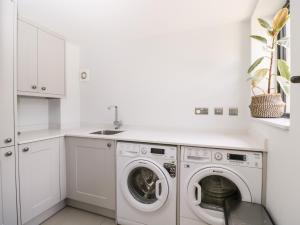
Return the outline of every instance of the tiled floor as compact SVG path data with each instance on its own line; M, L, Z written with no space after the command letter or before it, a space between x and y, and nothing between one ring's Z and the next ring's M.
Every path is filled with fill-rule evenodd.
M115 221L95 214L90 213L80 210L69 207L66 207L55 215L40 225L115 225Z

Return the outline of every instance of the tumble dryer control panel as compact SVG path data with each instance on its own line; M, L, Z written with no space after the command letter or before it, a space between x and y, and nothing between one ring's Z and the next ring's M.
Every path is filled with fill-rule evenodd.
M239 166L251 167L258 168L262 168L262 153L258 152L237 151L227 150L222 150L214 149L212 152L212 162L218 164L227 164Z
M188 162L192 162L207 163L211 162L212 158L212 155L210 149L193 147L183 147L181 148L182 156L182 160Z
M262 168L262 153L258 152L240 151L220 149L214 149L195 147L181 147L181 159L186 162L202 163L223 164L248 167Z

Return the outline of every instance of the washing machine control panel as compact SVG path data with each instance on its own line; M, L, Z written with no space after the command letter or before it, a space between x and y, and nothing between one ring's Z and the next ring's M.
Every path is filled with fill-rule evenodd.
M127 142L118 142L117 153L123 156L130 157L143 157L159 159L164 159L172 161L176 161L177 157L176 158L177 152L177 147L175 146L164 145L148 144L133 143Z
M142 144L140 146L140 150L141 156L152 158L159 158L172 160L176 160L177 151L177 147L173 146L163 145Z

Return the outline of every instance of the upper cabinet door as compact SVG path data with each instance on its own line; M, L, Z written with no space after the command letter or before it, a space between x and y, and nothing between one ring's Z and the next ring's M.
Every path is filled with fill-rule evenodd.
M14 81L14 38L15 10L15 6L13 2L9 0L1 0L0 3L0 116L0 147L2 147L14 145Z
M38 65L39 85L40 91L43 93L55 95L65 95L65 42L64 40L43 31L39 30L38 33Z
M37 39L38 33L37 28L26 23L18 20L18 91L29 92L38 92L38 77L37 68L38 58L37 60L38 48Z

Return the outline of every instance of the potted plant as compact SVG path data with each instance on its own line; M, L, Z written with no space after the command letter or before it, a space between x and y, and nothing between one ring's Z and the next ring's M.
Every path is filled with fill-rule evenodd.
M276 13L271 26L266 20L259 18L258 20L259 24L266 30L266 36L252 35L250 37L262 43L267 54L255 60L248 70L249 78L251 81L252 90L253 94L250 106L252 116L262 118L274 118L283 117L285 106L280 93L277 93L276 84L272 84L274 80L276 80L286 95L289 95L290 85L290 77L289 66L285 60L275 58L276 49L278 45L280 46L287 47L288 42L288 38L284 37L278 41L278 35L279 33L285 25L289 18L289 11L287 8L283 8ZM267 79L267 91L260 87L258 85L263 79ZM264 60L268 64L262 68L258 68ZM254 90L259 89L264 94L256 95ZM279 73L279 75L274 71L278 70L274 66L276 62Z

